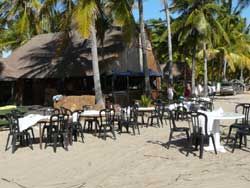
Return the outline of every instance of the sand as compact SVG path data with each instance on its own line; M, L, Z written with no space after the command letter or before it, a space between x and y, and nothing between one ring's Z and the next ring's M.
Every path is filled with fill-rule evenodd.
M10 150L6 152L4 150L6 142L7 132L0 132L0 188L89 188L93 187L100 188L142 188L146 187L150 188L173 187L177 188L200 187L213 187L217 188L228 187L250 187L250 149L245 147L245 150L237 149L232 154L230 146L226 146L227 152L216 155L212 152L205 152L203 160L199 159L199 152L195 151L186 157L185 141L174 141L169 150L163 146L168 141L169 131L169 127L165 125L163 128L150 127L141 129L141 135L134 136L126 133L117 136L117 140L113 141L110 137L105 141L90 134L85 134L85 143L78 142L73 144L68 151L58 147L56 154L50 146L46 149L40 150L38 143L34 144L34 151L27 147L20 148L12 155ZM243 95L220 97L216 97L215 104L216 108L223 107L224 111L233 111L236 103L243 102L249 102L250 94L241 94ZM226 135L231 121L223 121L221 128L222 136ZM186 136L176 134L175 139L180 140Z

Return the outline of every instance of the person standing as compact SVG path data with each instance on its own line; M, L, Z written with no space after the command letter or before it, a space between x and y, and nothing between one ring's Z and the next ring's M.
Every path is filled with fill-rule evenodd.
M174 95L174 91L175 93L173 86L170 84L169 83L167 91L169 103L172 101L173 101Z
M185 89L184 96L186 99L190 98L191 94L191 87L189 83L187 83Z

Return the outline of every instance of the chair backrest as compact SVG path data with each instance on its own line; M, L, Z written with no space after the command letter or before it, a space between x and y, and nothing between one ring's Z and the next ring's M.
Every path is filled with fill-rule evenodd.
M114 123L115 110L113 109L102 109L102 111L101 109L99 113L100 121L101 125L107 124L111 124L110 125Z
M184 121L188 119L188 111L186 107L182 105L180 107L179 105L175 111L175 116L176 120L179 120Z
M175 111L173 110L166 109L166 111L168 114L169 120L169 124L171 129L176 129L177 128L175 120L176 120L175 115Z
M189 113L190 115L192 126L193 133L194 135L197 134L201 134L208 135L207 125L208 119L206 114L199 112L191 112Z
M243 120L242 118L242 123L248 125L249 123L250 103L239 103L241 104L237 104L235 108L235 112L238 113L242 113L244 116Z
M199 100L198 102L200 105L200 109L204 110L205 111L212 111L213 109L213 103L209 101Z
M19 133L20 131L19 122L19 118L18 120L19 116L15 113L11 113L9 116L10 126L9 124L10 132L10 133L14 134L15 133Z
M138 123L138 108L135 106L134 106L130 108L129 121L134 123Z
M73 121L76 120L74 121L79 123L80 122L80 118L81 114L83 111L79 110L75 110L77 111L73 111L72 114ZM75 116L77 117L74 117Z
M72 111L71 110L64 107L60 107L60 110L62 114L66 114L70 116L72 115Z
M164 114L165 108L165 104L160 102L156 103L155 104L155 113L160 117L162 117Z
M52 114L50 117L50 126L52 129L52 126L59 126L59 114Z

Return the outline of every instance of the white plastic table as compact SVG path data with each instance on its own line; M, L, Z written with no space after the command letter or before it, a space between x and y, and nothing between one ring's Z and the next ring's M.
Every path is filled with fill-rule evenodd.
M226 152L225 147L221 145L220 140L220 120L233 120L240 119L244 118L244 115L242 114L237 113L233 112L224 112L221 114L216 114L212 112L206 112L202 111L207 115L208 119L208 132L210 132L210 131L214 134L215 144L216 148L218 152ZM214 151L213 144L212 145L212 140L210 137L209 141L209 145L208 147L204 147L204 150L209 151Z

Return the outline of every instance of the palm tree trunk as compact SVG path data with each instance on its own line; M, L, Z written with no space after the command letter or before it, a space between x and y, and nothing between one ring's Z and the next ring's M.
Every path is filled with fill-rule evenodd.
M192 94L194 97L195 93L195 67L196 63L195 59L196 47L194 47L192 51L193 51L192 54L192 84L191 82L192 90Z
M168 37L168 46L169 62L169 81L172 85L173 81L173 77L172 66L173 62L172 51L172 44L171 29L171 25L170 16L168 4L168 0L163 0L166 16L167 23Z
M93 76L94 82L95 96L96 100L96 104L99 104L103 106L104 108L104 103L103 101L101 85L100 80L99 68L98 61L97 41L96 36L96 32L95 25L92 25L90 29L91 31L91 44L92 60Z
M244 82L243 72L243 68L242 63L241 61L241 66L240 77L240 81Z
M223 80L226 81L227 80L226 76L227 64L227 60L225 55L223 58L223 66L224 64L223 69Z
M145 77L145 92L148 96L150 95L150 91L149 76L148 72L147 55L147 51L146 38L144 22L143 15L143 0L138 0L139 8L139 18L140 28L141 40L143 55L143 69Z
M207 50L206 46L207 47L205 42L203 42L203 47L204 61L204 96L206 97L208 93L208 88L207 81L208 83L207 74Z

